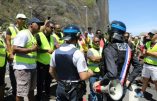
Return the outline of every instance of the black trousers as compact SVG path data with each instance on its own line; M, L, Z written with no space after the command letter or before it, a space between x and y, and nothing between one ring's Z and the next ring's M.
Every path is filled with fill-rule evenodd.
M0 86L3 86L5 82L5 76L6 66L2 66L4 67L0 67Z
M12 63L9 63L9 75L11 83L12 89L12 93L15 97L16 95L16 81L13 67Z
M49 73L49 68L50 66L49 65L45 65L41 63L38 62L37 65L37 97L38 101L40 101L42 98L42 94L44 90L45 92L45 93L48 97L50 94L50 89L51 77Z
M83 101L82 97L78 96L79 94L80 96L81 92L78 92L77 88L75 89L72 88L74 85L75 87L75 84L70 86L71 87L70 90L69 91L71 90L71 91L72 92L68 94L66 91L67 88L66 87L64 83L60 82L58 82L57 91L56 89L56 94L57 98L56 96L56 101ZM74 89L72 90L71 89Z

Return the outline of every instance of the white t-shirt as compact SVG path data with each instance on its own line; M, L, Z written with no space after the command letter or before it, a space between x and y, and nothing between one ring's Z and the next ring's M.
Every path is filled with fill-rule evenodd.
M90 45L91 45L93 41L94 35L93 33L89 33L88 31L88 36L90 39Z
M83 54L80 50L76 50L73 55L73 62L74 66L78 67L77 68L78 73L79 72L83 72L88 70L86 62ZM68 45L63 47L61 45L60 50L64 51L68 51L73 48L74 48L76 47L72 44L68 44L70 45L66 44ZM55 50L52 54L50 61L50 66L55 68L56 67L55 58Z
M94 34L92 33L88 33L88 36L90 39L92 41L94 37Z
M21 47L25 47L25 45L26 45L28 41L28 36L29 38L28 33L32 34L31 33L28 29L25 30L23 30L19 32L18 33L14 39L13 44L13 45ZM36 64L31 64L17 63L14 61L13 66L14 69L20 69L18 70L25 69L35 69L36 68Z

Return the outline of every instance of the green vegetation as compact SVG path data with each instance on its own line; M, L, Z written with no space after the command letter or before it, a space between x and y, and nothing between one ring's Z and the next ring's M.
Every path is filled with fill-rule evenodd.
M18 13L23 13L30 19L32 14L32 17L36 17L44 21L49 16L52 18L50 19L58 23L59 23L64 26L70 23L77 24L82 27L85 27L86 23L86 9L82 6L87 6L88 24L88 25L96 28L96 27L100 27L99 25L105 26L104 25L97 22L96 20L100 19L99 18L98 11L97 7L96 0L0 0L0 26L1 26L5 29L11 23L15 23L15 18Z
M95 5L96 1L97 0L82 0L86 6L89 6L87 7L91 8Z

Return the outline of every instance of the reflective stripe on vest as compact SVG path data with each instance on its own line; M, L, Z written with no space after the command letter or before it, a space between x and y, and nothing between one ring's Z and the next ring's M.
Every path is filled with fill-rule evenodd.
M62 40L54 33L53 32L53 36L59 44L60 45L64 43L64 40ZM61 33L61 37L63 37L63 33L59 32Z
M31 64L35 64L36 62L36 60L37 52L31 52L26 54L22 53L16 53L14 56L14 62L18 63ZM33 45L38 43L36 41L35 39L29 30L21 30L26 32L23 32L28 34L28 40L25 46L25 48L32 48Z
M4 66L5 65L6 57L6 50L4 46L4 44L2 40L0 40L0 68Z
M88 66L92 71L96 72L100 72L100 70L98 66L98 63L95 63L90 60L88 60ZM101 56L99 52L100 51L95 50L97 49L92 48L88 49L91 50L94 56Z
M48 41L46 37L43 32L39 32L38 34L39 34L41 42L41 47L40 48L45 50L49 50L49 49L53 50L54 48L54 41L52 35L50 35L50 44ZM37 55L37 61L46 65L48 65L50 62L51 54L50 54L47 52L42 53L38 52Z
M156 65L157 65L157 57L147 56L148 57L144 58L144 62L149 64ZM148 52L157 52L157 42L151 49L151 41L146 43L146 47Z

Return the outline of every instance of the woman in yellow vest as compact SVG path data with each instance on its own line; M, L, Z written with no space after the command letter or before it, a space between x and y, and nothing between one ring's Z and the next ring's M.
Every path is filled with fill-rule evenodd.
M6 51L4 43L1 38L0 36L0 101L4 101L4 93L5 83L4 85L5 81L4 83L5 79L5 71L6 67L5 69L6 65Z

